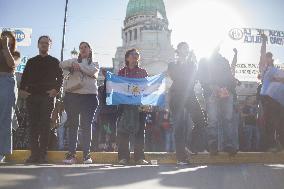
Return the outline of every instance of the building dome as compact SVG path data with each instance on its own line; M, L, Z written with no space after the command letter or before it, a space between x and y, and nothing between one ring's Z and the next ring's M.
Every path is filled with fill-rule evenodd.
M134 16L142 14L143 15L156 15L156 14L164 19L167 19L165 7L163 0L129 0L128 7L127 5L126 19L131 17Z

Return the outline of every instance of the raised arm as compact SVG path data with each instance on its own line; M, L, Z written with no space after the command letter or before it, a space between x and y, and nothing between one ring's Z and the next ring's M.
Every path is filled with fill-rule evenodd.
M266 35L264 34L261 35L262 40L261 53L259 65L259 70L262 77L264 71L266 67L266 47L268 39Z
M237 65L238 57L238 50L235 48L233 49L234 53L234 57L232 61L231 68L232 73L233 77L235 77L236 65Z
M261 53L261 58L264 58L266 55L266 48L268 39L266 35L264 34L261 35L262 40Z
M1 46L2 46L1 50L4 55L6 62L9 67L14 69L15 67L15 61L9 49L8 44L8 39L5 35L3 38L2 36L1 42Z
M228 78L227 79L227 86L228 88L226 89L233 89L235 86L235 79L233 73L232 73L230 64L228 60L224 58L224 63L225 61L224 68L224 77Z

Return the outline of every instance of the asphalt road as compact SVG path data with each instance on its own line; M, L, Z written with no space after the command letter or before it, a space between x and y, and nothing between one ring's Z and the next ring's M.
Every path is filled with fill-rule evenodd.
M82 165L67 166L61 165L30 166L18 165L16 166L0 165L0 188L3 189L95 189L115 189L119 188L130 189L155 189L172 188L205 189L284 189L284 164L281 165L243 165L205 166L199 166L177 167L173 165L149 166L126 166L126 167L107 165L94 165L90 166Z

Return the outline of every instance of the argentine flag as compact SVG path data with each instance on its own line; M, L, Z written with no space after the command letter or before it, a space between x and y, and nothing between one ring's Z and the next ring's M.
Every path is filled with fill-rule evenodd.
M165 101L166 83L165 74L162 74L150 77L139 79L135 78L131 78L121 77L111 73L107 71L106 82L106 90L107 96L106 101L107 105L119 105L123 104L134 105L146 105L164 107L165 105Z

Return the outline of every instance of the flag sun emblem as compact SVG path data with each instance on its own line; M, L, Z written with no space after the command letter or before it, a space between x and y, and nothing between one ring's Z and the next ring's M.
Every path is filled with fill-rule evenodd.
M132 95L137 96L141 95L142 91L140 87L137 85L130 84L129 86L128 84L128 90Z

